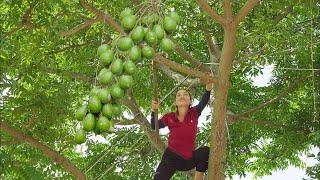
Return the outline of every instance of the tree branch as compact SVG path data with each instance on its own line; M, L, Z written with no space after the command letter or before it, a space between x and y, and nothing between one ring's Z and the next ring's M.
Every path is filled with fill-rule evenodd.
M296 80L291 84L290 84L288 88L273 98L269 100L264 102L257 106L242 113L237 115L230 115L228 118L231 123L247 117L251 114L256 112L273 103L276 102L298 87L300 81L301 81L306 78L300 78Z
M199 67L200 70L204 72L210 72L210 69L202 64L201 63L200 61L195 59L185 50L177 43L179 42L174 41L175 45L175 50L182 58L186 60L192 64L196 67Z
M78 179L84 180L86 177L84 173L79 169L69 160L61 155L57 152L53 150L49 147L46 145L41 143L37 140L30 136L26 135L19 131L11 127L6 123L2 121L0 123L0 129L5 132L9 134L20 141L27 142L32 146L35 148L40 150L48 157L53 161L61 165Z
M258 4L260 0L248 0L245 5L241 8L240 13L239 11L235 18L235 24L238 25L243 19L244 21L244 19L254 7Z
M32 27L32 24L31 19L34 8L37 3L37 1L33 1L30 5L30 7L26 10L24 14L22 15L20 24L16 25L18 26L12 29L8 32L4 33L3 38L7 37L13 34L17 31L24 28L31 27Z
M199 71L193 69L183 65L169 60L161 56L158 56L161 58L153 60L158 63L169 67L175 70L183 73L186 74L190 75L194 77L200 78L200 82L204 84L205 84L210 81L214 83L217 83L217 78L215 77L210 76L210 74Z
M129 99L122 99L120 100L122 104L126 105L131 111L134 115L134 117L138 119L140 125L144 131L147 135L154 147L160 152L164 152L166 146L161 139L160 136L150 129L150 124L146 118L143 114L138 107L138 106L131 90L126 91L128 92Z
M62 32L59 34L62 36L68 37L88 27L97 22L101 21L102 19L101 17L97 17L93 19L90 19L79 25L75 27L70 30Z
M212 63L210 67L215 74L218 74L218 63L220 62L221 54L220 48L215 44L214 43L212 37L209 33L207 29L203 29L208 48L210 57L211 64Z
M89 4L84 0L80 0L80 4L85 8L96 15L99 20L101 18L103 20L112 27L119 33L122 34L126 34L123 28L113 19L108 15L98 9L97 9Z
M225 20L222 16L218 15L216 11L209 6L204 0L197 0L197 5L198 3L199 7L203 9L203 11L204 11L209 14L212 18L213 19L219 23L220 24L224 26L225 22Z
M166 75L174 80L179 83L182 82L182 85L185 85L190 86L188 85L194 86L198 86L200 84L198 79L195 79L189 78L184 81L182 81L186 78L184 76L171 70L167 67L161 64L158 65L158 66L164 73Z
M224 15L225 13L224 17L230 19L232 19L232 10L231 1L229 0L224 0L223 3Z

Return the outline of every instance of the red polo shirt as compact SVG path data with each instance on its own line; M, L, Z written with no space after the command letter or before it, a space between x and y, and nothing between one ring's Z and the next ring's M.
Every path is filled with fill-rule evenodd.
M199 115L195 107L190 107L192 108L189 108L185 117L184 121L180 122L179 123L178 116L178 111L165 114L161 119L166 127L167 125L169 129L168 148L174 152L180 155L186 159L188 159L192 157L192 153L195 149L195 143L197 131L197 127Z

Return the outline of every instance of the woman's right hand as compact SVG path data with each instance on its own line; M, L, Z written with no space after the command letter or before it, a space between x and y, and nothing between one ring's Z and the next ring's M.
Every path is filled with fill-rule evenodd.
M157 110L159 107L159 105L157 101L153 100L152 101L152 107L151 105L152 111L153 111Z

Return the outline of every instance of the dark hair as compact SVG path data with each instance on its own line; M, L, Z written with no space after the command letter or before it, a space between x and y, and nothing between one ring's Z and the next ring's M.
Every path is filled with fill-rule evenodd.
M192 97L189 91L187 90L189 90L188 87L184 86L179 86L176 91L176 93L177 95L177 92L181 90L185 90L189 95L190 99L190 101L192 101ZM176 95L175 96L176 99Z

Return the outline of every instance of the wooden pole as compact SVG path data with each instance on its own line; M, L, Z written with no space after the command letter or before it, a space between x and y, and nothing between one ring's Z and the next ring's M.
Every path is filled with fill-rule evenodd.
M158 90L157 73L157 69L156 62L154 61L152 61L152 65L153 77L153 100L159 103L158 100ZM158 115L158 111L156 108L154 111L154 117L155 129L156 135L159 135L159 130Z

